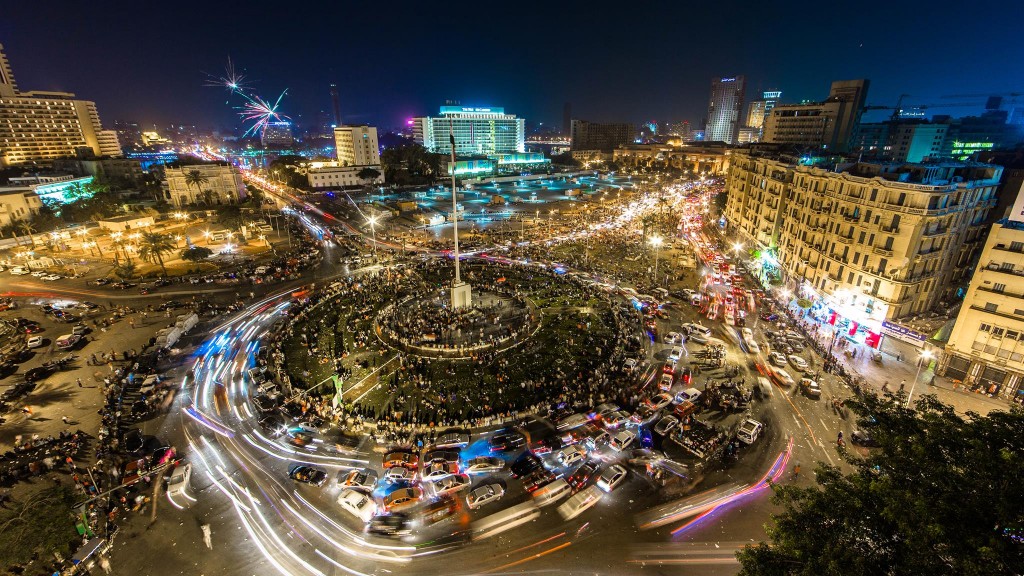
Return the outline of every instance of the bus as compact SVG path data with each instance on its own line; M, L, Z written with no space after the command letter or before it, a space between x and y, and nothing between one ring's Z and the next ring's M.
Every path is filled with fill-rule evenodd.
M534 502L529 501L506 509L473 522L471 526L474 540L482 540L536 519L540 514L540 510Z

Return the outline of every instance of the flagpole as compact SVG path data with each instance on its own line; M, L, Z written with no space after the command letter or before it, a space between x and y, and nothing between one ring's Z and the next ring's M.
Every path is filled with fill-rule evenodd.
M455 277L453 287L461 284L459 251L458 228L458 218L456 183L456 146L453 131L453 124L450 118L449 119L451 154L452 197L453 215L454 243Z

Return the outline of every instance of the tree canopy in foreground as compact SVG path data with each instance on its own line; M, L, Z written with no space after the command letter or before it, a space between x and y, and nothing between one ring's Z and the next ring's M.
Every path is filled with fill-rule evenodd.
M1024 574L1024 500L1019 492L1019 479L1024 477L1024 412L1016 407L1009 412L959 415L930 395L916 402L916 410L906 409L900 396L867 397L855 404L861 429L868 431L878 445L865 458L846 453L845 458L855 469L847 474L837 468L819 463L815 486L775 485L773 500L781 509L766 528L771 541L740 550L741 576L967 575Z

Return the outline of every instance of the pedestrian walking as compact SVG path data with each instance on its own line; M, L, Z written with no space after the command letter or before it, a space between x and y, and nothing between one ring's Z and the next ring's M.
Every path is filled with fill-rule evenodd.
M75 379L79 388L84 388L83 383L80 377Z
M69 420L67 416L65 415L61 417L61 419L64 425L68 425L69 424Z
M801 468L801 467L800 462L796 463L793 470L794 474L794 479L798 479L800 474Z
M211 529L209 524L202 524L201 528L203 535L203 540L208 549L212 550L212 540Z

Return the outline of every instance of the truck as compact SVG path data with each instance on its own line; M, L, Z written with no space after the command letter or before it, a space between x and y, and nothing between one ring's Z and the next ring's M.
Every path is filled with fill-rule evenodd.
M57 338L55 342L57 347L62 350L68 350L74 348L82 338L80 335L72 334L66 334Z
M194 312L177 316L176 322L175 326L180 329L180 333L187 333L198 324L198 315Z

